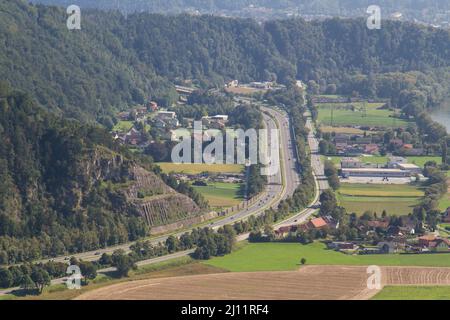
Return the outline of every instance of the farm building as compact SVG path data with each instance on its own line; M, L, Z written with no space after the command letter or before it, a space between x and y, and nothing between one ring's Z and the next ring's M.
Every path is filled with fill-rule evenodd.
M425 235L418 238L419 247L420 246L425 247L429 247L429 246L431 242L435 242L437 239L438 238L434 235Z
M329 249L338 250L354 250L358 249L358 245L355 244L350 242L343 242L333 241L335 242L330 242L326 245Z
M400 169L405 171L409 171L412 174L417 174L421 173L421 168L418 166L414 164L406 163L400 163L396 166Z
M447 239L440 238L435 241L431 242L430 243L428 248L432 251L439 252L449 252L450 242L448 239Z
M402 178L411 176L411 172L399 169L374 168L342 168L342 175L344 178L351 177L380 177L385 178L383 177L388 177L396 178L394 177Z
M157 118L162 119L175 119L176 117L176 113L172 111L159 111L157 114Z

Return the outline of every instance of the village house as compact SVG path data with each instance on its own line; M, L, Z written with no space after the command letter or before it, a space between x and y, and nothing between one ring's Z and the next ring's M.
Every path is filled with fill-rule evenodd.
M176 113L173 111L160 111L156 114L156 118L163 120L166 119L172 119L176 118Z
M418 238L418 245L414 247L414 245L410 250L418 252L429 252L427 251L436 252L450 252L450 240L444 238L438 237L432 234L428 234Z
M307 228L310 229L319 229L324 228L328 226L326 221L321 217L317 218L315 218L310 220L307 224Z
M398 252L398 248L396 247L395 243L391 242L388 242L384 241L385 242L379 242L377 246L380 252L378 253L389 254L390 254Z
M276 237L277 238L283 238L287 236L292 232L295 231L293 227L294 226L285 226L281 227L274 232Z
M117 115L118 119L122 121L126 121L130 120L130 112L125 111L123 112L119 112Z
M383 220L377 220L369 221L367 222L367 226L372 229L379 229L386 230L389 226L389 220L387 219Z
M364 153L369 154L378 154L379 152L379 146L376 144L372 144L372 143L364 146Z
M239 81L237 80L233 80L229 82L226 85L226 87L232 88L233 87L238 87L239 83Z
M228 121L228 116L226 115L217 115L215 116L206 116L202 118L202 124L206 127L212 129L218 129L220 130L225 128L226 124Z
M411 144L404 144L402 147L405 149L409 150L413 149L413 145Z
M385 241L378 242L377 246L380 250L380 253L383 253L388 254L400 252L405 250L407 241L406 242L406 237L402 236L398 236L394 237L390 236L385 239Z
M429 235L425 235L418 238L418 245L422 247L429 247L429 246L431 242L435 242L437 239L437 237L435 235L431 234Z
M154 119L152 123L155 128L161 129L166 127L166 122L158 118Z
M141 118L148 114L148 110L147 107L139 107L135 109L136 115L136 117Z
M306 231L314 229L321 229L326 228L335 229L339 227L339 222L330 216L324 216L322 217L314 218L308 221L308 222L298 226L299 230Z
M393 236L401 236L414 235L415 233L415 226L411 225L408 225L404 226L390 226L388 229L388 235Z
M125 140L126 134L119 132L114 132L116 131L112 132L112 137L114 141L116 141L121 144L125 144Z
M328 250L329 249L341 251L339 250L356 250L360 247L356 244L351 242L342 242L334 241L327 243Z
M403 141L401 139L395 138L396 139L392 139L388 142L394 147L402 147L403 145Z
M154 126L155 124L159 128L167 127L172 128L176 128L180 125L175 112L171 111L159 111L156 115L156 116L153 120ZM163 124L162 122L164 122L164 126Z
M147 103L147 109L151 111L152 112L156 112L159 108L157 103L153 101L151 101Z
M422 169L418 166L414 164L406 163L400 163L402 164L398 164L397 167L402 170L408 171L412 174L420 174L422 171Z
M125 136L125 143L130 145L134 145L136 146L142 143L143 139L141 132L137 130L134 127L130 129Z
M439 238L434 241L430 242L428 247L431 251L436 252L449 252L450 242L448 239L440 238Z

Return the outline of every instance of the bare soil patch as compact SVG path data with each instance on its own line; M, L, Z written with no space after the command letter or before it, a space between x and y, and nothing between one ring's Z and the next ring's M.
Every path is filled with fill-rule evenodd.
M182 300L196 299L203 300L236 300L251 299L260 300L271 299L286 300L290 299L301 300L346 300L355 299L360 300L369 299L380 290L367 290L367 266L306 266L297 271L277 272L253 272L206 274L142 280L122 283L88 292L76 299L91 300L169 300L173 299ZM382 267L382 285L450 285L450 268L410 267Z

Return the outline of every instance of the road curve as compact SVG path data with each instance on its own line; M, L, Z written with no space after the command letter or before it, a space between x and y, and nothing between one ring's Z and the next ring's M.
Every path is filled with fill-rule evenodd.
M269 176L267 188L259 201L245 209L230 216L210 224L209 227L216 229L224 225L231 224L237 221L245 219L252 215L260 215L267 209L271 207L275 208L282 199L285 199L293 194L299 183L299 179L295 155L293 149L293 139L290 127L290 121L287 114L270 108L262 107L264 123L268 129L279 129L280 147L280 160L282 164L279 171L273 176ZM105 253L109 254L118 249L122 249L126 252L130 251L130 246L134 243L129 243L121 245L72 255L71 256L87 261L97 260L101 254ZM189 250L173 254L141 261L137 263L139 266L157 263L189 255L194 250ZM153 244L165 241L168 237L168 234L150 239ZM50 260L57 262L68 262L67 256L61 256ZM18 288L12 288L0 291L0 295L9 293ZM248 238L248 234L239 235L237 240L241 241ZM63 282L63 279L54 279L51 284L59 284ZM178 236L191 230L185 230L172 235ZM113 270L112 267L98 271L105 272ZM298 214L307 217L304 212ZM41 262L50 261L47 259Z
M259 201L250 205L242 210L217 221L213 222L206 226L215 229L228 224L231 224L237 221L245 219L252 215L260 215L267 209L271 207L276 207L281 199L285 199L288 195L292 194L295 189L294 183L291 180L291 173L283 172L284 177L290 176L285 180L289 181L287 189L278 183L282 181L281 170L274 176L268 176L268 184ZM44 259L38 262L46 262L51 260L57 262L68 262L68 256L87 261L91 261L99 259L100 255L104 253L110 254L116 250L121 249L127 252L130 250L130 247L134 242L124 244L76 254L61 256L50 259ZM284 122L281 130L280 145L292 145L288 127L284 127ZM284 151L280 159L284 162L281 167L283 171L292 166L291 160L288 159L293 157ZM263 114L263 118L265 125L268 129L276 129L278 125L273 118ZM165 241L169 235L162 235L153 238L149 239L154 245ZM275 115L277 119L285 121L289 120L276 112L269 109L271 116ZM197 226L194 226L190 229L186 229L179 232L171 233L175 236L180 236L184 233L190 231Z

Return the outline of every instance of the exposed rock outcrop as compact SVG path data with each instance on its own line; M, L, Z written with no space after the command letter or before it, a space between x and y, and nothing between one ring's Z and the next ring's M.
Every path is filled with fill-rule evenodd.
M192 199L185 195L179 193L165 184L159 176L139 166L135 163L125 158L106 149L98 148L90 151L89 156L86 157L83 165L84 170L83 175L90 177L87 182L87 186L91 186L97 181L107 181L111 182L118 192L123 194L128 204L126 207L130 208L145 218L148 224L152 227L169 226L165 229L171 230L177 226L185 227L198 222L204 221L207 217Z

